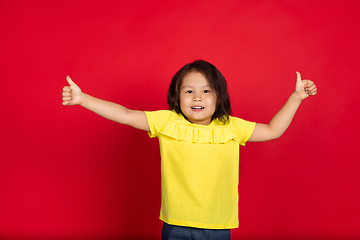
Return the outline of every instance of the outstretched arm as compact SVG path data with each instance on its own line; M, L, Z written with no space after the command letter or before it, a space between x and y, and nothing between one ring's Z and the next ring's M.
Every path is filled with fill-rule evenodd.
M254 131L252 135L249 140L251 142L260 142L272 140L280 137L286 130L290 124L298 108L303 100L312 95L317 94L317 89L315 84L310 80L302 80L299 72L296 72L297 76L295 91L291 94L289 98L285 104L275 115L268 124L257 123Z
M66 77L67 81L69 84L69 86L65 86L62 93L63 99L63 105L67 106L72 105L80 105L108 119L119 123L128 125L141 130L149 131L149 127L147 121L146 114L142 111L130 110L118 104L96 98L82 92L80 88L73 82L69 76Z

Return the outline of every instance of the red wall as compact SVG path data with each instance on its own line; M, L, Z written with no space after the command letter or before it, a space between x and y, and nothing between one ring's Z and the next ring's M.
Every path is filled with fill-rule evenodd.
M240 227L232 232L233 239L341 239L360 238L360 165L358 149L359 73L359 1L315 1L311 0L287 1L135 1L0 1L0 23L1 29L0 48L1 88L0 149L0 239L160 239L162 222L158 219L160 204L160 159L157 139L149 139L147 133L108 121L80 107L65 107L61 105L61 91L67 74L86 92L95 96L120 103L129 108L143 110L166 109L167 88L174 73L185 64L199 58L212 62L222 71L228 82L234 115L251 121L268 122L295 88L295 71L301 71L303 78L313 79L318 87L318 95L303 102L290 128L279 140L263 143L250 143L241 148L239 202Z

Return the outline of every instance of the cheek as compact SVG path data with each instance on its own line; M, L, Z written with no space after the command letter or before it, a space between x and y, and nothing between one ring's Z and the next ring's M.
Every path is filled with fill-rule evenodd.
M184 97L180 97L179 101L180 105L180 106L184 104Z
M212 108L212 109L215 113L216 107L216 99L214 98L209 98L207 101L207 106Z
M180 108L181 109L187 105L187 101L188 102L186 97L180 97L180 102L179 100L180 106L179 105Z
M215 108L216 108L217 100L215 96L211 98L211 101L214 107Z

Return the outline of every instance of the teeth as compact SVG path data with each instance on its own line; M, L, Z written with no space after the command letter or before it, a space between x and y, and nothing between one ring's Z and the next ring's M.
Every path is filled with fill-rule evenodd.
M204 107L192 107L192 109L204 109Z

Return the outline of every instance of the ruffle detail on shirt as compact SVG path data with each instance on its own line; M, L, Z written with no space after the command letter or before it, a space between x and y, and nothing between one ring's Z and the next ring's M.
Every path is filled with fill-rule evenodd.
M162 134L180 141L185 141L195 143L211 143L218 144L225 143L233 139L235 140L236 136L235 133L237 132L230 126L224 126L220 127L214 126L208 126L204 127L196 126L191 126L171 121L168 121L165 126L160 132Z

